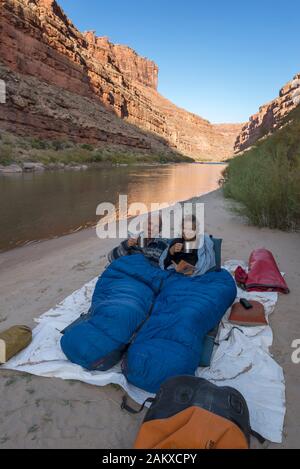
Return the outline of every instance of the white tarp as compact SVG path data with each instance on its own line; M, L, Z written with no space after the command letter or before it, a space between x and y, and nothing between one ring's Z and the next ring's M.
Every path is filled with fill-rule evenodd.
M218 340L220 345L216 347L210 368L198 368L196 375L203 377L220 386L231 386L239 390L244 396L249 406L251 425L253 429L270 441L280 443L282 439L282 434L285 411L285 386L282 368L274 361L269 352L269 348L272 344L273 338L272 330L269 326L259 327L241 327L235 328L227 322L227 314L221 324ZM73 364L67 360L60 347L61 330L68 325L82 313L88 311L93 291L97 279L94 279L36 320L40 324L33 330L33 341L26 349L8 362L4 367L10 369L47 377L54 377L71 380L77 380L99 386L104 386L112 383L120 385L136 402L141 403L151 395L129 384L118 366L107 372L88 371L77 365ZM257 300L264 304L267 317L272 313L277 301L277 293L247 292L238 289L238 297L244 297ZM242 261L230 261L225 264L225 268L233 272L238 265L246 267Z

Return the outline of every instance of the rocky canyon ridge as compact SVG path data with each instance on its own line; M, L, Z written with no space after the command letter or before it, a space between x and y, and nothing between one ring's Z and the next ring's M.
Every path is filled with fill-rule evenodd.
M156 63L140 56L128 46L113 45L106 37L98 37L92 32L81 33L67 17L55 0L0 0L0 78L6 81L7 89L7 103L1 105L0 128L20 135L35 136L40 138L63 139L102 145L112 144L143 151L154 152L171 149L197 159L223 160L232 155L237 137L241 130L241 124L226 124L214 125L202 118L179 108L159 94L157 90L159 72ZM246 141L243 132L240 142Z
M293 79L284 85L279 92L279 96L270 102L261 106L258 111L259 112L250 117L249 122L245 124L235 143L235 152L239 152L244 150L254 144L258 140L264 136L275 131L281 127L289 113L297 106L300 105L300 73L295 75Z

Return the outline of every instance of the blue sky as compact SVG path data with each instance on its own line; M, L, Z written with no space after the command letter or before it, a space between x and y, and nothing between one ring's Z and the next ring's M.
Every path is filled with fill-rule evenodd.
M300 57L299 53L300 37L299 32L300 0L252 0L245 2L240 0L66 0L57 0L80 31L95 30L98 36L109 36L111 42L128 45L142 55L154 60L159 65L159 92L176 104L214 122L240 122L248 120L249 116L257 111L260 105L276 97L281 86L300 70Z

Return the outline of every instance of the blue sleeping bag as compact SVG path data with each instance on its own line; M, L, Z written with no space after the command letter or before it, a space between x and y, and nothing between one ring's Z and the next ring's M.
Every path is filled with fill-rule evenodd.
M236 297L236 285L231 275L225 269L218 272L211 272L199 277L187 277L175 273L164 281L164 286L156 300L151 316L141 329L128 350L122 365L123 371L129 382L151 393L156 393L162 382L171 377L188 374L194 375L196 368L199 366L204 339L207 333L213 329L219 322Z
M163 381L173 376L194 373L199 364L204 336L217 325L236 297L236 288L234 280L227 271L211 272L199 277L186 277L173 271L163 271L153 265L142 255L123 257L112 263L99 279L93 296L90 314L88 319L67 330L61 341L62 349L69 360L91 370L107 370L117 363L123 355L122 369L129 382L147 391L155 393Z
M160 290L162 283L170 274L152 266L143 255L135 255L120 258L111 264L100 277L96 285L92 300L91 308L86 320L79 321L74 327L67 328L61 340L61 348L69 360L89 370L95 370L106 371L119 362L126 348L134 334L146 319L151 310L156 297Z

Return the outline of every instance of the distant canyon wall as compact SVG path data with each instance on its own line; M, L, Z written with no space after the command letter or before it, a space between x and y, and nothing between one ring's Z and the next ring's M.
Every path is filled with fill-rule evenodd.
M282 87L277 98L270 102L260 107L258 113L251 116L249 122L245 124L235 143L235 152L239 152L244 150L254 144L254 143L265 135L279 128L285 118L296 106L300 104L300 72L290 81Z
M2 78L6 77L8 88L8 104L1 108L0 123L1 127L23 134L27 132L44 137L69 137L78 141L121 141L130 146L157 150L165 146L198 159L222 160L232 155L235 141L241 129L240 124L214 125L202 118L177 107L157 92L158 68L154 62L140 56L129 47L113 44L105 37L98 37L92 32L80 33L68 18L55 0L0 0L0 55Z

